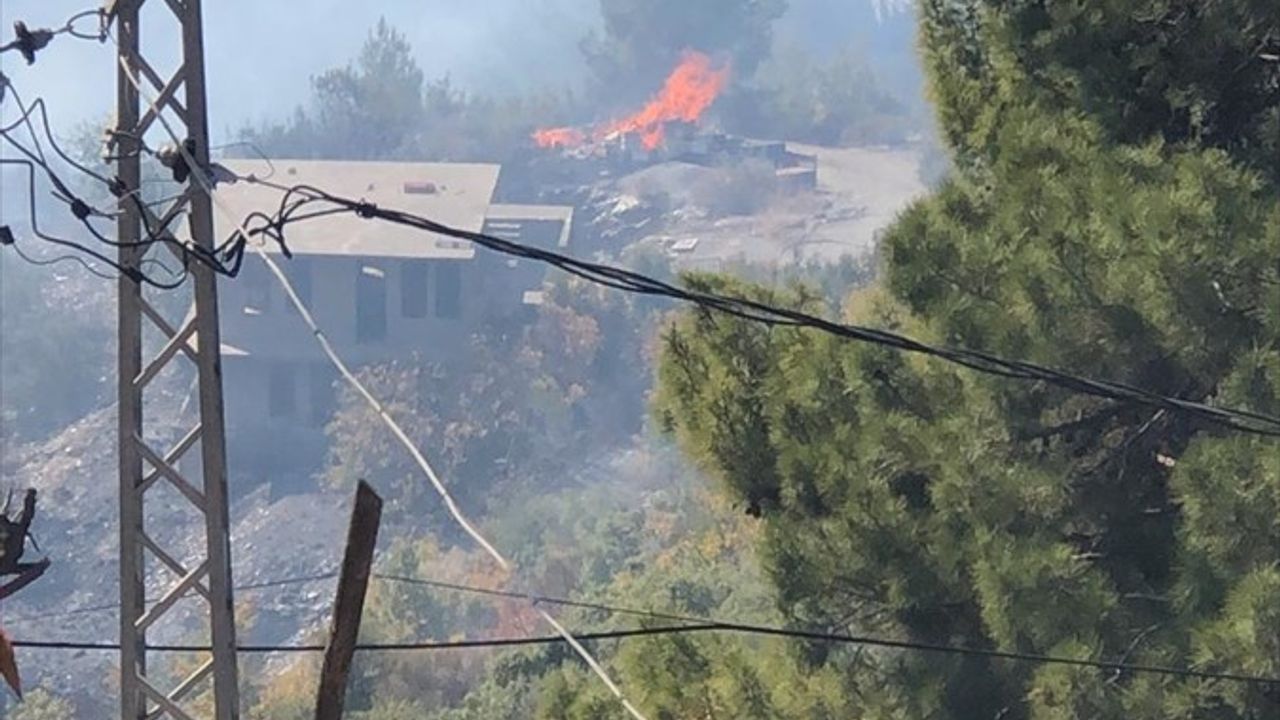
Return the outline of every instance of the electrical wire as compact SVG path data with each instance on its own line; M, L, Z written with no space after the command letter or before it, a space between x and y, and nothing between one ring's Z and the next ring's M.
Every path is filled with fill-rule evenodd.
M998 660L1047 665L1061 665L1111 671L1262 685L1280 685L1280 677L1102 660L888 639L878 637L806 630L722 620L713 617L653 611L550 596L531 596L527 594L389 573L373 573L377 580L545 605L550 605L673 622L677 624L588 633L572 633L578 642L698 632L721 632L949 655L983 657ZM376 652L494 648L565 643L564 632L555 635L437 642L433 641L356 645L359 651ZM106 651L120 650L118 643L91 643L71 641L14 641L14 647L55 650ZM331 579L338 575L335 571L237 586L236 591L247 591ZM324 645L243 645L237 648L241 653L306 653L323 651ZM43 617L53 617L118 608L116 603L40 615L7 619L9 623ZM159 652L209 652L208 646L190 645L152 645L147 650Z
M147 248L156 243L170 243L184 266L180 275L155 259L143 259L137 268L130 271L77 243L63 240L59 244L92 254L136 282L141 282L163 289L175 289L185 280L188 260L193 260L211 268L221 276L236 277L242 262L242 246L235 238L211 250L188 243L181 243L168 229L181 215L181 204L187 193L168 198L173 204L163 218L157 218L150 207L164 201L143 202L140 197L141 188L128 189L119 178L109 178L78 161L63 149L54 137L44 98L37 98L29 107L7 77L0 75L0 91L9 90L20 111L18 119L0 130L0 136L42 170L56 189L53 196L67 203L72 213L88 232L101 243L117 248ZM116 218L120 213L108 213L93 207L75 194L48 163L43 150L40 133L36 131L33 115L40 121L44 138L63 162L103 185L122 202L133 204L146 232L146 238L138 241L122 242L110 238L92 224L91 218ZM157 282L142 272L141 266L159 263L175 282ZM34 149L28 148L9 134L20 125L26 125ZM35 184L33 174L30 178L34 224L34 206ZM261 153L253 143L231 143L225 146L246 145ZM145 151L154 154L144 143L139 143Z
M311 330L322 350L347 383L362 396L396 438L409 453L434 487L455 520L488 554L504 570L514 570L514 566L472 525L422 453L380 402L350 370L343 359L338 355L279 265L261 245L248 242L253 237L242 221L238 220L214 193L213 184L205 175L206 169L196 159L187 145L173 130L156 98L140 82L114 34L108 34L122 51L117 54L122 73L150 106L150 110L168 134L190 170L190 178L207 196L209 200L238 230L227 242L242 252L247 245L262 260L280 283L291 303ZM630 701L599 662L548 612L535 606L535 610L573 649L607 687L627 712L636 720L648 720ZM281 242L280 247L287 253L287 247Z
M578 642L691 633L717 632L828 643L875 647L897 650L984 658L1047 665L1060 665L1110 671L1280 687L1280 677L1202 670L1191 668L1088 659L896 640L864 636L790 629L773 626L727 622L706 618L658 613L550 598L539 598L540 602L596 609L673 620L682 624L645 627L586 633L572 633ZM563 632L555 635L451 641L430 641L357 645L355 650L365 652L392 652L472 649L559 644L569 642ZM119 643L91 643L71 641L34 641L14 640L12 645L19 648L89 651L118 651ZM309 644L305 645L241 645L236 650L242 653L310 653L324 651L325 645ZM193 645L148 645L147 650L158 652L209 652L209 646ZM419 583L493 595L494 591L455 585L419 581ZM527 599L519 593L495 593L516 599Z
M477 232L457 229L408 212L382 208L366 201L337 196L308 185L285 186L250 177L240 179L286 193L276 217L255 231L269 235L279 243L286 246L285 227L319 214L301 214L301 210L316 204L327 210L342 210L362 218L379 220L469 242L503 254L548 264L597 284L632 293L674 299L739 318L769 325L809 328L846 339L941 359L986 374L1009 379L1045 383L1079 394L1178 413L1241 432L1280 438L1280 418L1247 410L1212 406L1201 402L1165 395L1117 381L1095 379L1027 361L1006 358L984 351L933 345L890 331L832 321L802 311L745 298L680 287L625 268L583 260Z
M356 644L355 650L362 652L396 652L495 648L558 644L566 642L566 637L558 634L525 637L401 643ZM675 626L646 627L590 633L580 633L575 636L583 641L605 640L723 630L715 625L679 625ZM119 643L92 643L69 641L32 641L12 640L11 645L17 648L86 651L119 651ZM236 652L251 654L312 653L325 651L325 645L309 644L305 645L239 645ZM210 647L202 645L159 644L146 646L147 651L193 653L210 651Z
M549 596L532 596L534 603L598 611L614 615L626 615L651 619L688 623L693 627L768 636L954 655L985 657L995 659L1050 665L1066 665L1098 669L1280 686L1280 678L1236 673L1207 671L1181 667L1147 665L1124 662L1086 659L1031 653L994 650L964 646L925 643L855 635L794 629L722 620L706 616L666 613ZM518 592L498 590L394 574L374 573L373 577L380 580L506 599L527 600L531 597Z
M84 270L92 275L105 280L112 280L116 278L95 268L77 254L65 254L46 259L37 258L27 254L15 241L13 248L16 254L26 263L36 266L50 266L66 262L73 262L77 264Z
M89 614L119 609L122 604L115 602L84 606L67 609L4 618L4 622L8 624ZM335 570L315 574L289 577L273 580L233 586L234 592L250 592L285 586L334 579L339 575ZM146 605L154 604L157 600L145 600ZM182 596L188 597L193 591L189 591Z
M126 268L111 258L81 243L56 236L41 230L38 220L38 212L35 199L36 190L35 165L31 160L0 158L0 165L16 165L25 167L27 171L29 191L29 218L32 231L39 238L52 244L69 249L92 258L137 282L145 283L164 290L173 289L181 285L182 277L171 283L160 282L133 268ZM96 275L109 279L110 277L91 269L89 265L74 255L65 255L49 261L40 261L21 251L15 241L14 248L25 261L38 265L47 265L70 258L74 258Z
M180 215L176 202L165 217L156 219L149 207L161 201L144 203L139 196L141 188L127 189L118 178L109 178L78 161L62 149L54 137L43 98L37 98L28 108L10 82L10 87L21 112L19 119L1 131L0 135L42 169L58 191L55 196L67 203L75 216L90 234L101 243L117 248L147 248L157 243L169 243L176 248L185 266L188 258L202 263L224 276L235 277L240 266L239 249L234 240L211 250L179 241L168 229ZM101 184L119 199L133 204L146 232L146 240L121 242L108 237L92 225L90 217L115 218L118 213L107 213L91 206L78 197L53 170L45 159L40 138L31 119L33 114L37 115L43 130L43 136L62 161ZM10 136L9 132L20 124L26 124L35 149L30 150ZM168 200L179 201L186 197L183 192ZM186 277L184 273L178 284Z
M105 178L79 163L61 148L53 137L43 99L39 98L28 107L16 90L8 85L21 111L19 118L14 123L0 129L0 137L22 153L27 159L12 159L0 158L0 165L21 165L27 168L30 222L35 235L43 240L90 256L137 282L142 282L161 289L173 289L181 285L185 277L186 267L178 274L158 260L148 259L139 265L160 265L175 282L158 282L139 270L127 269L112 259L80 243L45 233L39 228L36 201L36 167L40 167L56 189L54 195L68 204L79 221L98 239L118 247L123 245L106 239L89 222L89 217L113 217L82 201L47 163L39 136L31 120L32 114L38 112L47 140L59 157L83 173L105 183ZM38 265L47 265L66 260L76 261L92 274L105 279L114 278L96 270L75 255L68 254L49 260L39 260L22 251L15 243L15 250L26 262ZM25 125L32 139L34 149L28 148L9 134L20 125Z

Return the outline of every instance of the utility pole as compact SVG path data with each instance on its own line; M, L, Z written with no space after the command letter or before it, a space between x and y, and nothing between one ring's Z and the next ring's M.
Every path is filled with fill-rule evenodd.
M140 283L122 276L118 283L119 342L119 428L121 720L196 720L195 711L183 708L192 696L212 683L215 720L235 720L240 715L231 575L226 461L216 277L211 267L193 261L188 281L172 292L191 292L192 309L182 321L167 318L144 296ZM188 213L189 242L211 251L214 247L212 202L196 175L208 172L209 150L200 0L170 0L149 3L168 10L176 20L176 33L163 29L153 35L163 39L181 38L179 63L167 80L155 69L143 47L139 13L147 0L109 0L104 8L119 40L117 125L113 138L124 193L140 191L142 143L162 116L186 144L198 167L191 168L184 193L162 212L153 214L122 198L118 223L119 261L123 267L142 270L145 257L164 248L183 254L172 242L129 246L143 239L144 222ZM212 651L193 673L172 687L162 688L148 658L146 634L162 620L175 615L174 608L183 597L194 597L208 623ZM179 355L193 362L198 374L199 422L166 452L147 443L148 401L145 392L164 369L179 362ZM148 497L165 483L184 497L204 522L193 528L202 538L195 557L184 557L177 546L164 547L147 526ZM163 339L159 352L144 361L144 323L153 327ZM179 462L199 447L200 477L196 482L179 470ZM155 106L139 107L142 94L134 83L154 88ZM148 585L154 590L153 603L147 604Z
M314 720L342 720L351 666L357 642L367 588L371 573L381 514L382 500L364 480L358 483L334 606L330 637L326 647L321 673Z

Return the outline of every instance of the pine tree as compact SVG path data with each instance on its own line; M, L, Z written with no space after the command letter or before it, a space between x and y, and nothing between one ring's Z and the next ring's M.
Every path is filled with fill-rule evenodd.
M763 544L782 611L805 627L853 629L930 642L1279 675L1277 595L1280 552L1280 448L1274 440L1240 436L1179 415L1090 399L1041 385L1013 382L791 328L768 329L702 312L679 318L666 337L655 411L686 449L767 527ZM941 0L923 3L922 37L941 125L957 159L957 172L931 196L909 208L885 236L881 283L847 302L850 318L942 343L981 349L1201 401L1280 413L1280 211L1276 186L1277 68L1262 56L1280 37L1280 16L1273 4L1242 2L1059 3ZM1265 718L1280 713L1277 690L1233 683L1163 680L1125 673L884 652L863 654L856 717L1021 718ZM804 305L804 296L781 297L723 278L700 277L696 286ZM826 669L849 663L851 650L817 647L802 660Z

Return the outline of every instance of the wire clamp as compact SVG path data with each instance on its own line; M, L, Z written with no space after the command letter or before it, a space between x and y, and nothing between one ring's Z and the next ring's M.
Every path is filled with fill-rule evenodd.
M47 46L56 34L52 31L47 29L29 29L24 22L19 20L14 23L15 40L4 46L0 50L17 49L29 65L34 64L36 52Z

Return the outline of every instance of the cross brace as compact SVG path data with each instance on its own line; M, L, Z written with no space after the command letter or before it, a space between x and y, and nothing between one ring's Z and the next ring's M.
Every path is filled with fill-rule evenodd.
M181 323L170 322L143 294L141 285L123 275L119 281L119 423L121 720L197 720L202 714L189 701L212 684L214 720L238 719L237 664L231 576L226 457L216 279L214 271L202 262L189 263L182 242L211 251L214 247L211 198L193 184L159 216L131 201L141 187L141 161L147 135L161 121L191 143L197 164L207 167L209 150L200 0L165 0L181 36L181 60L167 81L146 57L141 44L140 10L147 0L113 0L105 7L119 41L117 125L113 134L118 173L124 187L118 230L120 264L146 272L147 256L161 246L174 253L191 275L176 292L190 293L191 311ZM199 422L164 453L149 445L147 392L171 366L184 362L194 363L198 377ZM148 661L146 635L174 618L180 600L193 597L207 623L212 651L193 673L175 683ZM185 557L180 547L165 547L146 526L148 498L163 485L176 490L203 521L185 534L200 537L194 557ZM167 228L185 212L190 238L148 243L144 228ZM163 339L160 349L144 363L143 328L148 322ZM185 473L183 459L199 450L199 474ZM144 111L139 85L155 89ZM149 585L159 591L158 600L148 605L146 591Z

